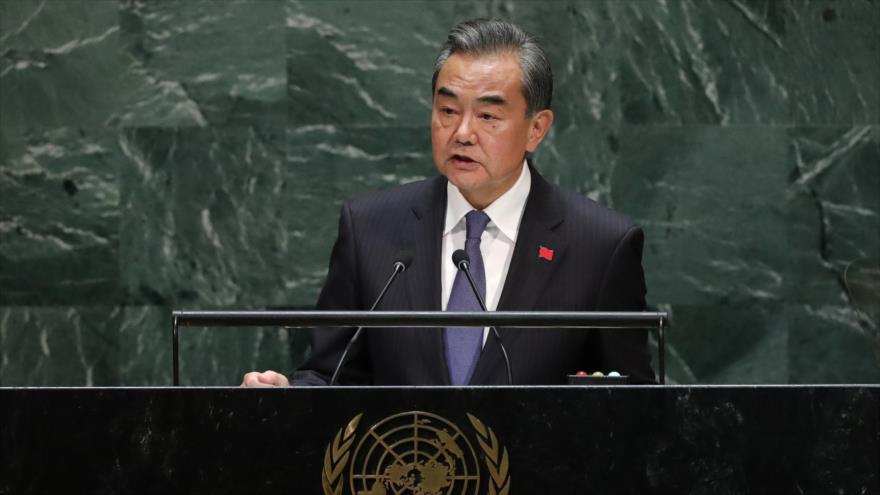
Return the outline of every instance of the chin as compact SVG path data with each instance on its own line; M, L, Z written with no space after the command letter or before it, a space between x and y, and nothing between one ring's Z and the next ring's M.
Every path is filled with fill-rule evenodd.
M465 191L477 188L484 182L483 178L478 176L479 172L478 170L472 171L463 171L450 168L448 168L445 174L448 180L462 191Z

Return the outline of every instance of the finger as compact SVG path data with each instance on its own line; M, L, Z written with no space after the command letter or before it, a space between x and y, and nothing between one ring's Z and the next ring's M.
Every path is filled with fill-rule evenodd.
M269 387L273 384L264 382L261 376L263 374L256 372L250 372L244 376L242 386L247 387Z
M247 383L249 379L250 375L254 372L250 372L243 375L242 384L241 382L240 387L246 387L248 386Z
M273 385L274 386L284 387L290 385L286 376L280 373L275 372L271 370L266 370L260 377L261 382Z

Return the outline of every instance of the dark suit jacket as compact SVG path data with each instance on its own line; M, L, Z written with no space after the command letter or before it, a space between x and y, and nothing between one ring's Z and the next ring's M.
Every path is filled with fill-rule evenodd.
M532 168L532 184L497 310L594 311L644 311L646 290L641 262L643 234L627 217L547 182ZM338 237L332 253L328 276L317 305L320 310L368 310L390 275L395 258L403 250L412 253L412 263L395 281L377 310L441 310L441 261L441 243L446 211L446 178L440 176L352 200L342 208ZM654 382L645 331L515 329L500 328L516 384L564 384L567 375L581 370L628 373L633 382ZM389 385L449 385L442 329L366 328L352 350L339 383ZM292 377L295 384L326 384L353 329L318 329L312 332L311 355ZM504 362L494 337L490 333L470 384L507 384ZM550 262L537 256L542 245L554 251Z

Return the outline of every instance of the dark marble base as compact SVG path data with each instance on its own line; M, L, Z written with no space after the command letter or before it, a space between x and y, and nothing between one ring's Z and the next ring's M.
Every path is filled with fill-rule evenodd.
M447 419L451 426L424 413L416 429L406 414L397 436L382 437L390 444L416 430L423 439L416 449L431 451L429 426L442 426L465 451L457 466L480 470L483 485L499 478L514 494L725 493L880 493L880 386L774 386L766 387L666 387L406 388L317 388L261 390L232 388L0 389L0 493L236 493L321 494L324 463L345 464L343 493L350 493L349 478L352 465L366 460L369 444L378 445L371 456L374 461L383 450L368 431L383 434L382 419L401 413L424 410ZM509 454L509 471L493 479L486 466L494 460L500 468L504 450ZM450 493L475 493L476 481L458 481ZM352 443L346 445L345 426L361 412ZM325 450L338 434L337 459L325 457ZM467 412L483 421L483 432L468 419ZM491 455L491 437L497 440L496 458ZM480 446L479 439L485 437L489 451Z

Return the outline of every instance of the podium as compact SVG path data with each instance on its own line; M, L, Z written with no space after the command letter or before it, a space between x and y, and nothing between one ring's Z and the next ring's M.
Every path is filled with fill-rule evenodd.
M0 388L0 493L323 494L327 493L570 494L771 493L775 494L880 493L880 386L770 386L326 387L271 389L214 388Z

